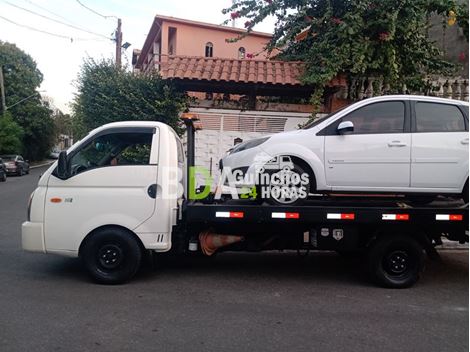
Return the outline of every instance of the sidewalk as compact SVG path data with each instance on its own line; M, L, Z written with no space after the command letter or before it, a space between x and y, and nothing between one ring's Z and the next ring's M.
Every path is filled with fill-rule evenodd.
M49 165L55 162L55 160L49 159L45 160L44 160L36 162L32 162L30 165L30 169L33 169Z

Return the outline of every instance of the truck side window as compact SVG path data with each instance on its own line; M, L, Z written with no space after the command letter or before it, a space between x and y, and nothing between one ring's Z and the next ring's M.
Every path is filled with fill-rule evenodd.
M99 136L86 144L72 156L71 163L72 176L91 169L109 166L132 165L148 165L150 160L150 156L153 134L149 133L142 133L113 133Z

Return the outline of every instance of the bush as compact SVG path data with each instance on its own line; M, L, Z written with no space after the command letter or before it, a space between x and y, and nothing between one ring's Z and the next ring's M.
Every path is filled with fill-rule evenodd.
M5 115L0 117L0 154L9 154L22 153L22 140L24 132L22 128L14 121L9 113Z

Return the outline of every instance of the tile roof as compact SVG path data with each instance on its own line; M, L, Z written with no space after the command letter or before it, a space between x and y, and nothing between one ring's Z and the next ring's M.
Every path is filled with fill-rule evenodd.
M206 81L213 81L245 83L251 83L274 84L297 86L303 85L299 79L304 70L304 66L303 62L260 60L212 58L183 56L170 56L162 63L160 72L163 78L169 79L180 79Z

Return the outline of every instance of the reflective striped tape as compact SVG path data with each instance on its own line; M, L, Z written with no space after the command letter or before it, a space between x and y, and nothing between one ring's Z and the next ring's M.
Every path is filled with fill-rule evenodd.
M409 214L382 214L382 220L400 220L404 221L409 220Z
M300 214L299 213L283 212L273 212L272 214L272 218L275 219L298 219L300 218Z
M331 219L348 220L354 220L355 218L355 214L353 213L328 213L327 215L327 219Z
M216 212L216 217L219 218L242 218L244 217L244 213L242 212Z
M441 221L462 221L463 219L463 215L459 214L436 214L436 220Z

